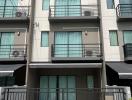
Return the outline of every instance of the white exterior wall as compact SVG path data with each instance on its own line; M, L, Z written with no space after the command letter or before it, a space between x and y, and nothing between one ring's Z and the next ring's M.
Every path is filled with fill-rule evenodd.
M120 51L120 47L118 46L110 46L109 34L109 30L118 30L117 22L116 9L107 9L107 0L101 0L101 9L102 17L102 21L101 25L102 23L103 37L104 45L105 57L105 61L122 61L125 59L121 58ZM119 4L119 0L115 0L115 7Z
M42 1L44 0L36 0L35 20L34 25L35 23L34 27L33 40L33 45L32 58L32 62L48 62L50 60L49 57L50 59L49 54L49 50L50 44L49 47L43 47L39 46L41 45L41 31L50 31L50 27L48 19L49 11L47 10L48 11L44 10L42 12ZM97 4L97 0L81 0L81 4L84 5L92 5ZM55 4L55 0L50 0L50 5L54 5Z

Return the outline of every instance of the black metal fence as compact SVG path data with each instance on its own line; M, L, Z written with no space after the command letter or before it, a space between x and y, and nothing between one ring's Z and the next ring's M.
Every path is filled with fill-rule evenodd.
M118 6L116 8L117 16L127 17L132 16L132 4L118 4Z
M99 49L101 49L100 45L101 46L100 44L52 44L52 57L101 57L101 50Z
M126 100L125 97L124 89L115 88L109 89L91 89L83 88L77 89L77 88L75 89L71 88L67 89L63 88L55 89L56 88L52 89L51 88L49 89L25 89L21 88L23 89L18 88L20 89L14 88L5 88L3 92L1 98L2 96L2 100Z
M132 43L127 43L129 44L125 44L124 47L124 56L127 57L132 57Z
M30 14L30 7L28 6L0 6L0 18L12 17L10 18L14 17L12 18L17 17L28 17Z
M49 11L49 17L59 17L74 16L88 16L86 17L91 16L99 16L98 5L57 5L55 6L50 6Z
M0 45L0 59L26 59L26 55L27 51L26 53L27 47L27 45L25 44L20 44L16 45Z

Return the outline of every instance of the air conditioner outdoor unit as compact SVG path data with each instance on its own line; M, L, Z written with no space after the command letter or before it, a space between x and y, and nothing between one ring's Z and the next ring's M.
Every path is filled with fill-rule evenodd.
M88 56L92 56L93 54L94 53L90 50L86 50L85 55Z
M91 11L84 11L84 16L91 16L92 12L91 14Z
M16 17L25 17L26 16L26 12L17 11L16 13Z
M22 51L17 50L13 50L11 54L13 56L11 57L17 58L26 56L24 55L26 54Z

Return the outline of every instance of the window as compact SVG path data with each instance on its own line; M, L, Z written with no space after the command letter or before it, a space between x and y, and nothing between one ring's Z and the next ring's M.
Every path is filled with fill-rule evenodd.
M80 6L78 5L81 5L80 2L81 4L80 0L56 0L55 3L56 1L55 5L56 5L55 11L55 15L58 16L80 16L81 12L80 11ZM62 6L63 5L65 6Z
M87 87L90 88L94 88L94 80L93 76L87 76Z
M112 30L114 31L109 31L110 43L111 46L118 46L118 40L117 31L116 31Z
M125 44L130 43L132 43L132 31L125 31L123 32L124 34L124 42Z
M0 35L0 58L8 58L12 55L11 54L10 50L11 52L11 48L13 48L14 41L15 35L15 33L11 32L1 32Z
M114 9L114 0L107 0L107 8L110 9Z
M81 57L82 55L82 49L80 44L82 44L82 33L80 32L55 32L55 57Z
M49 43L49 32L41 32L41 47L48 47Z
M67 100L68 97L68 100L76 100L76 96L75 85L75 76L41 76L40 79L40 89L41 93L40 96L40 100L45 100L45 98L47 98L46 100L52 100L52 99L54 100L54 98L60 98L60 100ZM64 93L64 97L61 96L63 96L62 93ZM60 89L60 90L57 89L61 88Z
M7 17L14 17L15 15L16 10L17 12L16 8L17 10L17 7L13 7L18 5L18 0L0 0L0 17L4 17L2 16ZM10 6L11 6L11 7L10 8Z
M2 76L4 77L0 77L0 86L13 86L15 83L15 78L14 77L6 76Z
M42 6L42 10L49 10L50 0L43 0Z

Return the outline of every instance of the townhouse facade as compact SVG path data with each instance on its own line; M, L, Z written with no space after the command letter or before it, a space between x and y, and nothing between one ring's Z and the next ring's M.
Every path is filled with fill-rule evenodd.
M26 87L31 89L35 95L33 94L30 96L34 98L28 100L34 100L39 94L39 100L62 99L74 100L79 99L87 99L98 100L99 96L99 91L107 85L127 86L132 87L131 83L132 75L132 66L131 62L132 58L132 29L132 0L65 0L1 0L0 3L0 38L0 44L1 42L0 51L0 77L0 86L10 86L17 85L19 86L26 85ZM90 92L86 91L89 90Z
M130 0L102 0L101 2L102 22L102 29L104 45L104 53L106 69L107 85L127 86L131 87L132 88L131 81L132 77L131 73L132 59L131 60L132 52L131 42L132 43L132 21L132 15L131 11L132 5L132 1Z
M102 67L102 50L100 35L100 29L99 6L99 1L95 0L89 2L85 0L49 0L42 0L38 1L35 1L34 26L33 32L32 47L32 52L30 60L27 83L28 87L37 89L38 88L43 92L49 90L52 93L48 93L45 95L42 93L40 96L41 99L47 98L49 99L56 98L63 98L76 99L83 98L85 99L87 95L82 95L86 88L101 88L102 83L101 79L102 71L101 73ZM69 93L64 93L64 97L62 91L66 91ZM59 91L60 95L56 92ZM75 90L79 92L77 94ZM80 91L81 95L78 95ZM36 6L41 4L41 6ZM96 97L91 97L94 98Z
M30 17L30 7L31 5L29 0L0 0L0 85L1 87L8 86L18 85L20 86L25 85L26 70L27 58L27 43L28 39L27 37L29 30L29 26L30 20L29 15Z

